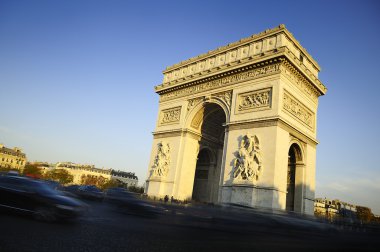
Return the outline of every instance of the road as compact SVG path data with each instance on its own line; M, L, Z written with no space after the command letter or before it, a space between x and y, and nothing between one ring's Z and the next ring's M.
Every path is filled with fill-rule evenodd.
M264 251L293 250L304 250L308 249L319 251L336 250L369 251L379 249L380 241L378 241L379 233L364 230L354 231L343 231L330 225L288 216L283 214L275 214L263 212L255 212L237 209L222 209L207 207L195 207L167 206L157 218L127 214L106 203L96 202L87 202L90 206L87 215L75 221L67 223L48 223L35 221L29 217L0 212L0 251L149 251L240 251L252 251L259 249Z

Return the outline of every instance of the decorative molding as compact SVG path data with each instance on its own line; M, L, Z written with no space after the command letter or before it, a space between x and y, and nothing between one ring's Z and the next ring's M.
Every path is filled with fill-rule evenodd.
M231 107L232 95L232 90L228 90L230 91L227 91L211 95L213 96L217 98L218 98L224 102L228 109L232 108Z
M162 131L158 131L151 133L153 134L153 138L156 139L171 137L176 137L181 135L182 134L182 130L180 129L175 129L177 130Z
M162 141L156 146L158 147L156 156L153 163L151 176L161 177L165 177L167 176L170 164L170 144L163 141Z
M253 65L245 68L230 72L231 75L215 79L211 78L207 78L198 84L194 83L189 84L189 86L178 89L160 94L160 102L165 101L197 93L209 90L216 89L220 87L226 86L248 80L255 79L280 72L280 63L270 64L278 60L274 59L269 62L262 62L261 64ZM254 68L259 66L267 64L266 66L262 67ZM224 74L219 76L224 76L228 74Z
M181 106L178 107L167 109L161 111L160 120L160 125L167 124L177 123L180 121L181 111Z
M265 118L267 119L251 120L245 121L241 121L231 122L227 124L228 128L228 131L239 130L244 129L248 129L264 127L268 127L277 126L278 124L279 119L277 118Z
M196 77L210 70L227 67L230 65L234 65L246 62L248 60L253 57L273 50L277 50L285 45L291 47L293 51L299 52L318 72L320 68L316 62L285 27L284 25L281 25L272 29L268 29L262 32L218 48L197 56L168 67L163 71L164 77L163 83L170 85L178 81L182 81ZM285 43L287 39L290 43Z
M315 114L298 100L287 92L288 91L284 90L283 99L283 109L308 127L312 130L314 130L315 118Z
M253 47L257 50L257 49L261 49L262 45L262 37L272 36L272 42L275 38L273 33L276 33L283 30L286 30L285 25L282 24L272 29L268 29L258 34L254 34L249 37L240 39L239 41L233 42L225 46L220 47L214 50L211 50L206 53L197 56L173 65L166 68L164 73L169 73L170 71L174 71L186 65L191 65L192 63L201 62L207 58L212 56L218 52L223 53L224 50L232 49L236 50L238 46L245 46L249 47L249 42L254 42L255 40L259 40L257 44ZM237 56L235 51L231 51L228 56L234 60ZM219 58L224 58L219 53Z
M204 98L203 96L201 97L199 97L188 100L187 112L189 112L198 104L205 99Z
M271 88L266 88L268 89L257 90L244 93L240 94L238 94L237 99L236 113L237 112L242 112L261 109L270 108L271 106Z
M318 100L319 95L320 95L318 90L294 67L287 61L284 61L282 65L281 66L281 71L290 81L295 86L314 102L316 103Z
M258 180L263 168L262 161L262 156L258 137L255 135L253 136L248 133L243 136L240 143L239 151L235 154L236 156L233 166L234 171L233 175L235 180L238 182L245 181L249 181L253 182Z

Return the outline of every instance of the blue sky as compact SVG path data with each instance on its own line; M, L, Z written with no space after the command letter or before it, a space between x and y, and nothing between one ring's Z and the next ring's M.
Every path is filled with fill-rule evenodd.
M354 1L138 1L38 1L0 0L0 142L9 147L19 146L24 149L30 161L39 160L51 162L64 161L94 164L98 167L111 168L136 172L141 182L145 181L158 105L158 97L152 88L162 82L162 71L165 67L283 23L317 61L321 67L320 79L328 88L328 93L320 99L318 118L317 183L316 196L334 198L371 207L374 212L380 214L379 122L379 93L378 60L380 56L380 1Z

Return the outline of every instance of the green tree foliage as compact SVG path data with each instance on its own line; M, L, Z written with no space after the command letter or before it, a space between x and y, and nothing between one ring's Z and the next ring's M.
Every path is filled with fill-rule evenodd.
M357 206L356 208L357 212L356 212L358 220L363 221L361 222L367 223L371 221L373 215L370 208L361 206Z
M73 180L73 175L70 174L67 170L61 169L56 169L49 171L45 174L44 178L49 180L53 180L60 183L64 185L72 182Z
M103 190L105 190L111 188L118 187L122 187L123 184L119 182L120 181L113 179L111 179L109 180L102 185L102 187L99 187Z
M112 187L112 183L110 183L110 180L102 176L89 175L89 174L87 175L82 175L81 178L81 184L86 185L93 185L101 189Z
M42 176L42 172L40 168L35 164L33 164L27 163L24 168L23 171L23 175L35 178L41 178Z
M97 184L98 179L97 178L99 177L92 175L87 175L83 174L81 177L81 184L84 185L92 185L96 186Z

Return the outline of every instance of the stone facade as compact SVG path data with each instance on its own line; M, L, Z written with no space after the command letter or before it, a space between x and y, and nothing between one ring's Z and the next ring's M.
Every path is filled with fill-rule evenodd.
M78 185L82 184L82 176L88 176L86 175L97 177L102 177L107 180L114 179L119 180L124 183L128 186L137 186L138 182L138 178L134 173L128 172L118 171L111 169L103 169L97 168L93 165L89 165L77 164L70 162L60 162L55 165L55 169L64 169L68 171L73 176L73 180L72 184L78 184Z
M20 148L16 147L12 149L6 147L2 144L0 144L0 167L10 169L14 169L22 171L24 168L27 160L26 156L22 151Z
M146 186L146 192L149 196L160 197L168 196L180 200L195 200L216 203L235 203L258 207L289 210L313 215L314 206L316 145L316 132L318 97L325 94L327 89L318 79L319 66L286 28L281 26L268 30L169 67L165 70L163 83L155 87L155 91L160 95L158 118L155 130Z
M351 204L337 199L316 198L314 204L314 214L319 217L322 217L327 219L332 220L339 218L355 219L357 218L356 213L357 212L356 205Z

